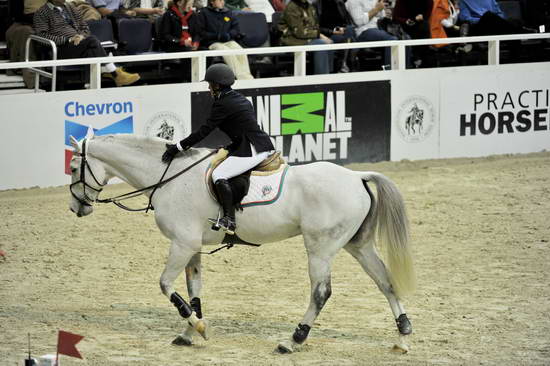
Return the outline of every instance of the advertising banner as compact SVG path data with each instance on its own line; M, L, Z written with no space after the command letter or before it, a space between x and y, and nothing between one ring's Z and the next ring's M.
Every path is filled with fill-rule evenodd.
M247 89L237 90L251 101L256 111L258 123L271 137L277 150L282 151L287 162L296 164L322 160L345 164L355 162L368 162L388 160L390 148L390 85L390 81L370 81L333 84L325 84ZM197 129L202 124L206 122L212 103L212 99L208 92L193 92L191 96L193 129ZM200 146L216 147L229 143L227 137L216 130L202 142Z
M473 72L466 77L456 74L445 75L441 82L441 116L440 157L487 156L493 154L520 153L536 152L550 148L550 73L547 64L517 65L513 68L503 66L495 70Z
M69 163L72 156L72 148L70 144L70 135L80 140L86 136L88 129L92 129L96 135L131 133L161 137L172 140L179 140L190 133L189 110L189 92L184 85L164 85L160 86L104 89L100 92L89 90L74 92L47 93L6 96L0 97L0 107L4 112L1 119L0 130L2 138L0 168L0 189L28 187L33 186L55 186L69 183Z

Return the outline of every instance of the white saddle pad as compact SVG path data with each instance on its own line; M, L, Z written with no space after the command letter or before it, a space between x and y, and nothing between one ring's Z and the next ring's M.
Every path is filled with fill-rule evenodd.
M242 207L249 207L259 205L266 205L274 203L279 199L281 195L286 174L289 167L287 164L284 169L277 173L265 176L261 175L251 175L250 180L250 187L247 195L242 199Z

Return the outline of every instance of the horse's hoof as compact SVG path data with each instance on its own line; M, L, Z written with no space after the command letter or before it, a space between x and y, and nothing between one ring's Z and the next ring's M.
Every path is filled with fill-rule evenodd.
M408 337L400 335L399 338L398 342L392 347L392 352L402 354L408 353L409 349L409 346L406 344L405 339Z
M396 320L396 323L399 331L401 335L408 335L412 333L412 326L406 314L402 313Z
M293 353L293 349L292 344L288 341L284 341L280 343L279 344L276 349L277 352L283 354L288 354Z
M173 345L180 346L190 346L193 344L191 338L184 337L181 335L177 336L172 342Z
M394 345L392 348L392 352L396 353L403 354L407 353L409 351L409 347L405 344L397 345L399 344L394 344Z
M201 320L194 325L194 329L206 340L209 338L207 332L207 325L205 321Z

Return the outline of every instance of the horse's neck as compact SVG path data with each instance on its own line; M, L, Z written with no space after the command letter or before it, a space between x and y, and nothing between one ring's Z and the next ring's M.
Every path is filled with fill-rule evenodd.
M137 189L143 188L159 182L167 166L161 162L161 156L165 149L163 144L156 144L150 141L145 140L141 146L138 140L134 141L130 139L124 140L121 139L119 143L108 140L102 140L94 141L90 150L91 155L101 161L104 165L108 176L114 176L121 179ZM165 178L169 177L181 170L179 166L190 165L196 158L191 157L188 159L177 159L171 166ZM186 160L182 163L180 160Z

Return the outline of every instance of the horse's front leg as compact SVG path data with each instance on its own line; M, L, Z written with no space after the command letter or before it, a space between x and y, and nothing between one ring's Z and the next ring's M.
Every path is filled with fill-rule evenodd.
M175 291L173 286L174 282L188 264L193 256L197 254L200 248L200 244L195 245L180 242L173 239L171 246L167 262L160 279L160 286L163 293L165 294L178 310L180 314L203 338L207 339L206 330L206 323L198 317L196 311Z
M201 256L199 252L193 256L188 264L185 268L186 280L188 292L190 300L190 306L196 314L199 319L202 319L202 313L200 297L200 292L202 288L201 271ZM175 345L192 345L192 337L196 334L196 330L192 325L188 324L186 329L172 342Z

